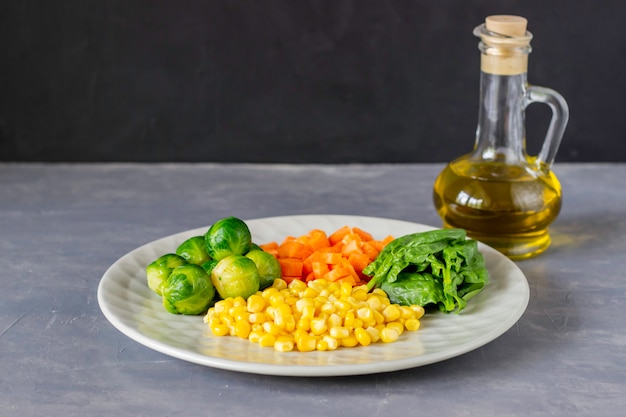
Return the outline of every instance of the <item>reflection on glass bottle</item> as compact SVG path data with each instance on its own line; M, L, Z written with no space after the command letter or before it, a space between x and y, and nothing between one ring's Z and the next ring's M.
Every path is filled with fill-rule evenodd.
M561 206L561 186L551 168L568 119L568 109L565 100L557 93L547 88L532 86L527 83L527 65L532 35L526 31L526 19L514 16L491 16L473 31L480 39L481 65L479 117L474 150L450 162L440 174L435 183L433 195L435 207L442 218L445 227L465 228L469 236L486 243L513 259L525 259L543 252L550 244L548 227L559 214ZM551 106L553 116L543 145L537 157L526 154L524 116L526 106L535 102L540 102Z

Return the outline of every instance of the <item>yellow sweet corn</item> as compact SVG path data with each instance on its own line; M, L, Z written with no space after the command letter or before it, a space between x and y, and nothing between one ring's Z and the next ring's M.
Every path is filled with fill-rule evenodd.
M379 342L390 343L395 341L406 331L417 331L420 327L420 318L425 314L421 306L403 306L391 304L385 292L377 288L368 293L365 286L353 287L345 282L331 282L320 280L306 282L295 280L288 284L283 279L276 279L272 286L252 295L246 300L241 297L217 301L203 319L215 336L231 335L247 339L251 342L283 352L295 350L303 352L316 350L330 351L343 347L365 346Z

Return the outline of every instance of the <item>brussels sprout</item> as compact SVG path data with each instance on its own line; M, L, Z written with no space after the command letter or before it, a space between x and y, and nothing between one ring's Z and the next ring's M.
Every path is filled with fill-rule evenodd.
M217 265L218 261L213 259L209 260L208 260L201 265L202 268L210 275L215 266Z
M260 246L253 242L252 241L249 251L258 250L263 250Z
M188 239L179 245L175 253L180 256L190 263L198 265L201 265L205 262L211 259L210 255L206 249L204 236L196 236Z
M281 266L277 259L271 254L262 250L252 250L245 255L245 256L253 261L255 264L259 273L260 281L260 289L263 289L273 284L274 280L282 277L282 273Z
M244 255L249 251L252 244L250 231L246 223L239 219L234 217L229 217L220 220L213 224L204 235L206 248L210 256L218 261L230 255Z
M187 264L186 260L180 256L169 253L161 256L147 266L146 271L148 287L159 295L162 295L161 287L170 275L174 268Z
M192 264L187 264L174 269L162 287L163 304L167 311L175 314L194 315L203 314L207 309L215 294L215 289L208 274L202 267Z
M246 299L260 289L260 275L253 260L241 255L231 255L220 260L211 273L211 279L216 290L221 298L236 297L240 296Z

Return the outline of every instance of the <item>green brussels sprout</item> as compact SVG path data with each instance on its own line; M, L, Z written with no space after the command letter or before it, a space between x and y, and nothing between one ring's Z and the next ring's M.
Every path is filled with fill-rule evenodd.
M272 285L275 279L282 277L282 273L281 266L277 259L271 254L262 250L252 250L245 255L245 256L253 261L255 264L259 273L260 279L260 289L266 288Z
M218 261L230 255L244 255L249 251L252 244L250 230L244 221L234 217L229 217L220 220L213 224L204 235L206 248L210 256Z
M146 272L148 287L159 295L162 295L161 287L176 267L187 264L186 260L180 256L171 253L160 256L146 267Z
M253 260L241 255L231 255L220 260L211 272L211 279L216 290L221 298L236 297L240 296L246 299L260 289L260 275Z
M203 268L197 265L191 264L187 264L174 269L162 287L163 303L166 310L173 314L196 315L204 313L213 299L215 294L215 289L209 276Z
M258 250L263 250L260 246L253 242L252 241L249 251Z
M210 275L212 271L219 261L212 259L210 259L203 263L201 266L207 273L208 274Z
M198 265L201 265L205 262L211 259L211 258L206 248L204 236L195 236L188 239L179 245L175 253L180 256L190 263Z

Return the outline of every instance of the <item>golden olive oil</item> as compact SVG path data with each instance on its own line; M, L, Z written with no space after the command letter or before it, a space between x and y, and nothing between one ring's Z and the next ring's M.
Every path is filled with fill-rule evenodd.
M433 194L435 206L446 227L454 227L466 229L468 235L493 247L513 259L525 259L543 252L550 244L548 227L559 214L561 206L561 186L555 175L550 171L543 172L534 169L532 164L526 165L509 165L502 162L474 160L468 157L462 157L447 165L435 182Z
M548 88L530 85L527 81L528 56L531 51L530 42L533 36L527 29L527 20L521 16L496 15L487 17L484 23L476 27L473 33L480 39L481 65L478 121L473 151L449 163L435 181L433 194L434 204L446 227L464 228L468 235L493 247L514 260L526 259L544 252L551 245L548 227L559 214L561 207L561 186L550 168L553 163L569 117L568 105L560 94ZM536 156L529 156L526 151L525 128L525 108L532 103L540 103L550 106L552 117L541 149Z

